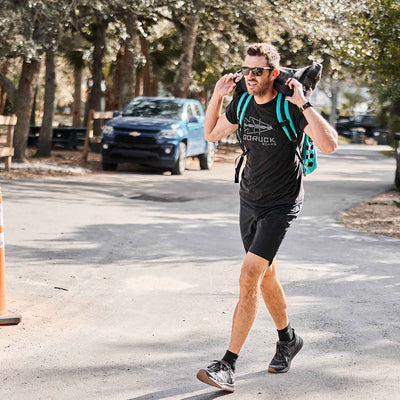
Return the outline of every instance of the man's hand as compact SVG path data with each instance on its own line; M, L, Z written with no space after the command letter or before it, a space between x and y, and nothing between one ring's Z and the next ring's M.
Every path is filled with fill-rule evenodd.
M225 114L220 115L222 105L224 96L230 94L236 86L236 82L240 80L240 76L236 73L234 74L230 73L225 75L216 83L212 97L207 108L204 123L204 135L206 140L210 142L215 142L227 136L235 131L238 127L238 125L231 124L226 118Z
M218 96L219 97L223 97L230 94L236 86L236 81L239 76L236 72L235 74L230 73L223 76L216 84L214 90L214 94Z
M317 112L311 106L302 112L308 123L304 130L307 135L311 137L318 149L325 153L332 153L337 147L337 139L338 135L334 128ZM306 97L304 96L302 84L294 78L290 78L286 83L294 92L292 96L286 99L299 107L303 106L308 101Z
M293 94L291 97L287 97L286 99L299 107L303 106L308 100L307 99L304 95L303 91L303 87L301 83L297 80L293 78L289 78L286 82L285 84L289 86L293 90Z

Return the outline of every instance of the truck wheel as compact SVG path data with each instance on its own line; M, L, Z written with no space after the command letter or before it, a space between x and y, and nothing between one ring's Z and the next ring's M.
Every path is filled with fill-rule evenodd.
M174 167L171 171L173 175L181 175L184 173L186 166L186 145L183 141L180 144L180 149L178 159Z
M214 148L214 144L209 144L207 153L201 154L200 154L198 158L199 158L200 166L201 170L208 170L212 168L214 161L214 156L215 152Z
M102 162L102 166L104 171L115 171L117 168L118 164L116 163L114 163Z

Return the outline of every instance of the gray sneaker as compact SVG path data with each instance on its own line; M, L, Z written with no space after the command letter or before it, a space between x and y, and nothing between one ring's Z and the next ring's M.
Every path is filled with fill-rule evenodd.
M197 378L204 383L218 388L228 392L234 392L234 375L233 371L231 367L227 362L223 361L214 360L206 369L200 369L197 374Z
M276 353L274 357L269 365L268 371L272 373L284 373L289 371L292 360L295 356L301 349L303 345L303 339L295 333L293 328L293 332L294 338L290 341L278 341L276 345Z

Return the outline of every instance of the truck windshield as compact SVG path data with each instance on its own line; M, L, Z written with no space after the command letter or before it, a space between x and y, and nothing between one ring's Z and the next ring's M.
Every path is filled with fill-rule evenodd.
M181 103L165 100L133 100L127 106L124 110L122 114L123 116L146 117L155 117L165 119L181 119L182 115L182 110L183 108Z

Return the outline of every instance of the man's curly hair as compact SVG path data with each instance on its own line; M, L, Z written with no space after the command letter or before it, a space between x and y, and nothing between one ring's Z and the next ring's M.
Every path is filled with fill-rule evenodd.
M247 51L247 55L252 56L261 56L265 57L268 66L275 69L279 69L280 56L277 50L274 46L264 43L255 43L248 46Z

